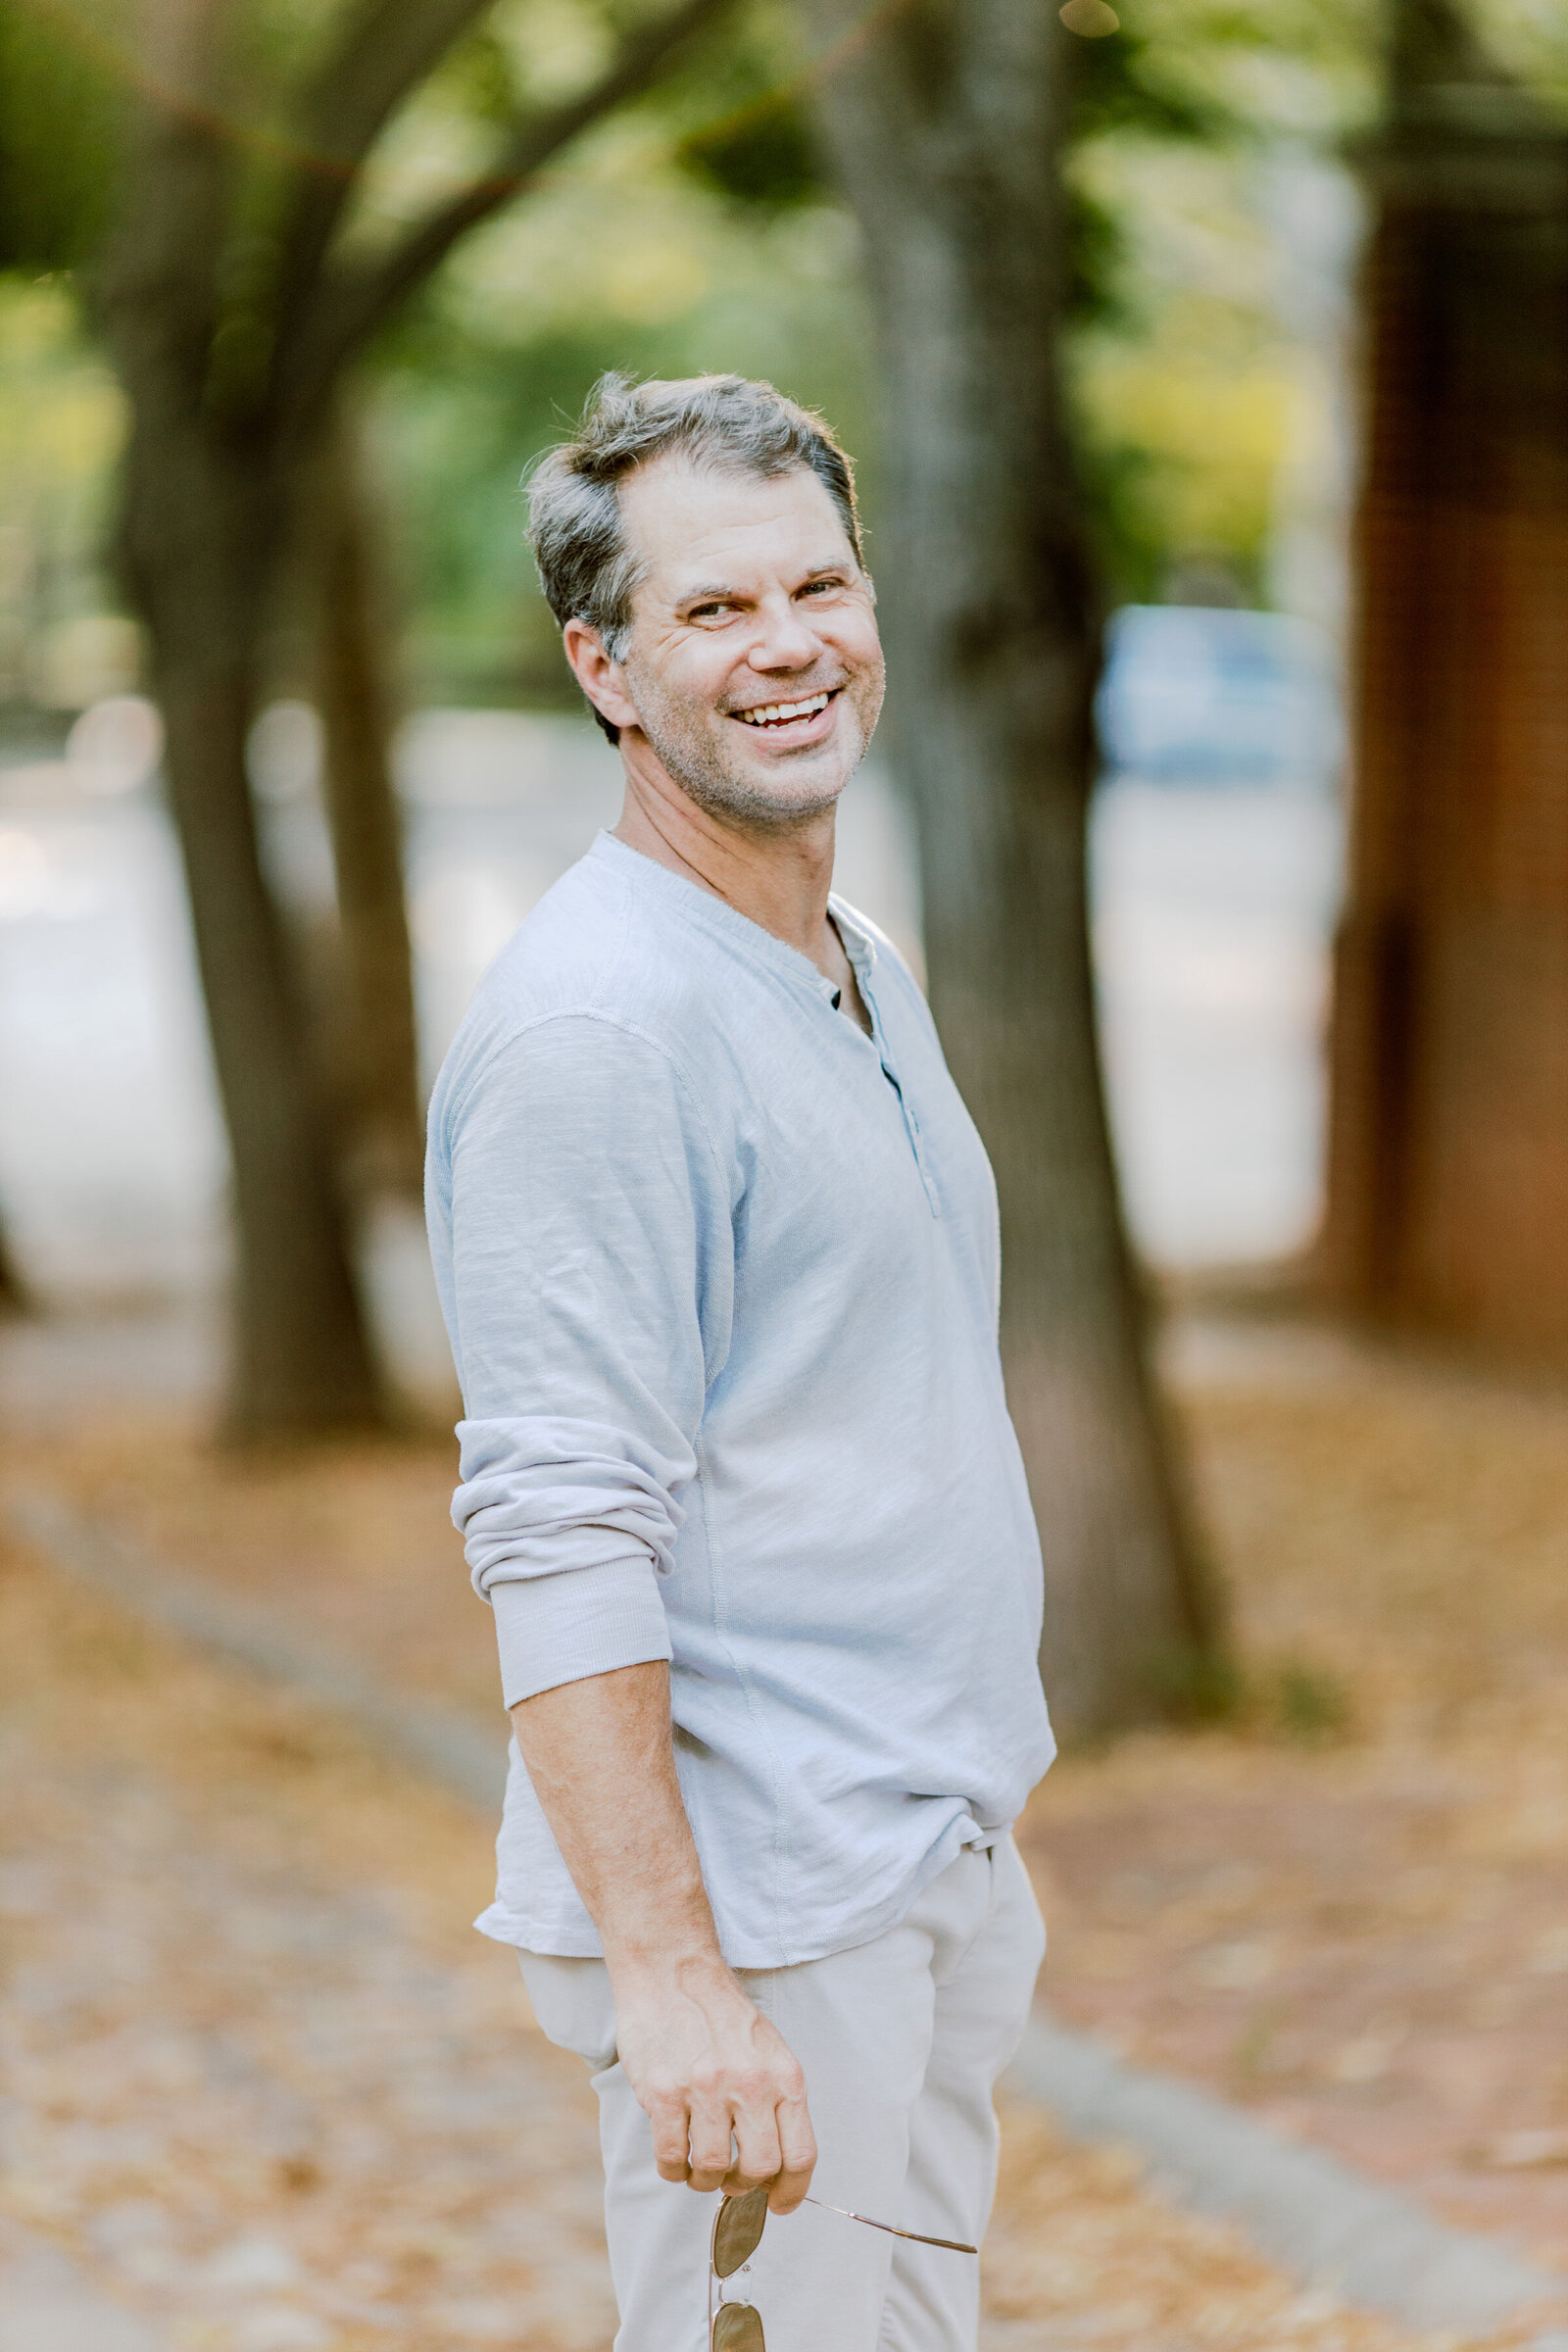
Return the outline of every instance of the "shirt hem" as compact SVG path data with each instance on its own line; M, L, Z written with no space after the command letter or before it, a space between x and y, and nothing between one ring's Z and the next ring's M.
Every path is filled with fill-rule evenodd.
M965 1848L1001 1845L1010 1834L1011 1824L983 1826L971 1817L954 1821L924 1856L909 1880L876 1909L797 1942L770 1946L758 1939L721 1934L721 1949L728 1966L740 1971L765 1971L808 1964L869 1943L897 1927L928 1884ZM588 1918L541 1920L514 1910L499 1898L472 1922L477 1931L494 1941L542 1956L603 1959L602 1944Z

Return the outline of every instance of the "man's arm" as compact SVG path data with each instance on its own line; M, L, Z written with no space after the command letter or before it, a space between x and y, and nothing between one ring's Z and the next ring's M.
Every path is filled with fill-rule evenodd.
M702 2190L739 2191L768 2181L773 2212L792 2213L807 2194L816 2155L802 2071L778 2033L754 2005L722 1958L673 1762L667 1666L650 1661L572 1681L520 1700L511 1711L520 1753L556 1842L601 1937L614 2000L619 2058L638 2101L650 2117L660 2177Z

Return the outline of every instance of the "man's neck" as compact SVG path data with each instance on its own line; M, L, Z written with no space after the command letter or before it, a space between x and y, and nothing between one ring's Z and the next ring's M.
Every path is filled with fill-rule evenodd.
M842 952L826 918L835 849L835 811L831 807L788 826L751 828L702 808L674 783L641 736L629 731L621 740L626 788L621 817L612 831L621 842L720 899L827 972L842 960Z

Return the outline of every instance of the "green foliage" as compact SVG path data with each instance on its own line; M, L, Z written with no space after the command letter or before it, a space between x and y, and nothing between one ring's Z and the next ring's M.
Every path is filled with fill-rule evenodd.
M1110 37L1075 45L1072 55L1074 75L1072 133L1074 140L1117 134L1207 141L1235 135L1243 125L1234 108L1178 69L1168 43L1156 39L1130 9L1121 30Z
M681 128L673 149L673 161L704 190L768 213L807 203L836 201L809 120L808 101L802 87L795 27L763 0L739 13L720 41L713 42L675 99Z
M428 87L431 95L461 115L480 123L503 125L516 119L522 108L522 97L512 54L492 24L481 23L451 49Z
M744 202L777 208L821 199L824 191L819 160L805 115L796 99L786 91L772 91L683 138L676 150L677 161L699 180L721 194Z
M1175 1722L1198 1726L1232 1726L1264 1738L1321 1745L1348 1736L1354 1715L1348 1690L1339 1675L1317 1663L1295 1654L1252 1662L1225 1653L1183 1646L1168 1648L1151 1663L1150 1679L1165 1713Z
M1162 1712L1174 1721L1192 1724L1215 1724L1229 1722L1240 1713L1245 1702L1246 1683L1239 1667L1227 1651L1186 1644L1169 1646L1149 1662L1148 1678Z
M1349 1729L1352 1711L1348 1691L1340 1678L1328 1670L1300 1658L1288 1658L1275 1664L1263 1686L1267 1717L1284 1737L1312 1745L1344 1737Z
M0 0L0 268L47 271L74 267L91 254L106 224L113 186L120 107L115 56L103 24L88 6L45 6L45 0Z
M1082 431L1078 452L1078 474L1088 504L1092 538L1116 602L1152 603L1158 600L1170 554L1156 484L1162 462L1153 451L1124 435ZM1102 310L1096 323L1107 316Z
M1066 312L1072 328L1131 326L1136 311L1130 292L1124 226L1111 208L1087 190L1069 183L1066 192L1067 216Z
M730 367L769 375L824 407L860 455L874 564L878 470L871 360L853 234L817 165L795 17L783 0L744 0L646 99L593 129L519 207L471 241L373 360L386 483L401 527L422 692L528 698L554 690L558 662L533 590L515 483L525 460L561 433L602 367L661 372ZM1069 170L1069 362L1079 408L1083 475L1115 595L1155 598L1191 548L1213 552L1247 592L1257 592L1283 411L1278 322L1254 290L1203 292L1218 217L1247 220L1249 160L1280 131L1331 133L1365 98L1369 23L1358 0L1125 0L1122 33L1068 49L1075 79ZM68 268L87 255L107 217L119 103L114 42L124 35L125 0L0 0L0 267ZM624 24L658 9L658 0L497 0L387 127L348 231L361 256L383 244L434 196L482 170L504 122L589 85ZM279 158L295 90L326 52L354 0L243 0L236 10L244 156L210 396L241 408L268 366Z
M1067 160L1067 319L1074 334L1136 336L1147 321L1147 294L1138 282L1126 213L1072 169L1073 156L1102 141L1153 141L1195 146L1235 141L1245 128L1234 112L1173 72L1168 50L1124 18L1123 29L1110 37L1074 45L1073 135ZM1156 497L1151 495L1160 463L1152 451L1120 435L1097 432L1088 416L1080 436L1079 467L1096 542L1117 600L1154 601L1170 559Z
M826 234L842 211L819 175L794 21L774 0L750 0L649 99L584 144L561 177L464 253L420 313L385 349L382 411L416 610L416 660L425 691L530 699L555 689L559 661L534 597L515 484L523 461L562 432L602 367L664 373L726 366L771 375L824 406L861 457L874 567L877 466L871 357L852 234ZM1244 595L1260 596L1272 485L1287 420L1288 385L1274 355L1280 328L1240 263L1240 290L1205 291L1213 242L1258 240L1248 210L1250 160L1303 105L1294 74L1331 82L1348 39L1332 22L1347 0L1321 0L1331 30L1313 30L1318 0L1127 0L1122 34L1070 48L1075 80L1069 176L1069 358L1080 410L1083 479L1114 596L1157 599L1177 565L1197 553L1221 564ZM603 16L597 0L506 0L494 22L522 89L559 77ZM448 120L479 102L454 62L431 87L430 105ZM1289 9L1296 53L1283 57L1271 30Z
M112 690L115 669L133 664L134 648L123 625L112 619L116 599L102 568L113 469L122 443L124 416L117 388L84 330L70 280L58 274L43 279L0 276L0 704L70 707L77 673L105 679L98 691Z
M700 183L741 203L776 208L831 197L805 102L797 85L749 21L726 47L703 93L724 101L722 109L679 140L674 160ZM1241 125L1234 112L1172 76L1167 52L1132 28L1108 39L1079 44L1070 52L1074 75L1071 143L1112 134L1195 141L1233 136ZM1076 187L1069 192L1069 309L1076 322L1122 316L1125 297L1119 282L1124 256L1119 224L1109 209Z
M563 437L603 367L616 365L638 373L657 371L662 339L657 329L624 327L612 335L559 326L518 343L485 338L436 303L416 319L388 356L375 410L375 442L383 479L396 488L398 539L416 609L410 656L416 692L438 700L576 705L553 624L537 591L525 540L521 477L526 462Z

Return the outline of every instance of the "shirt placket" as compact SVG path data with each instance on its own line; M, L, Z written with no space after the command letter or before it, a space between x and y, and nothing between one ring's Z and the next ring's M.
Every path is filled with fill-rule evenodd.
M877 1054L885 1079L891 1085L898 1100L911 1152L933 1215L941 1216L940 1198L928 1159L918 1120L894 1064L872 984L875 956L874 944L857 942L857 952L852 952L847 942L844 947L855 970L859 992L872 1020L872 1036L867 1042ZM829 986L831 1000L837 1009L841 992Z

